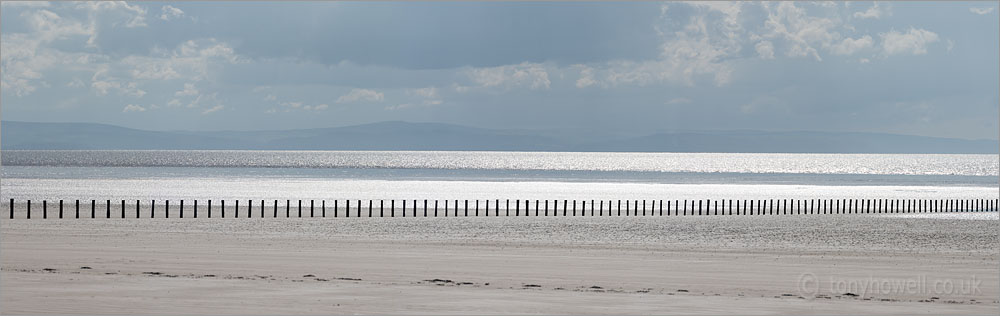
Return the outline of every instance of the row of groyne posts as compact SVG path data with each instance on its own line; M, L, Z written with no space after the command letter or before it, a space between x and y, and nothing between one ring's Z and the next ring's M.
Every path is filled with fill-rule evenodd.
M373 217L409 217L488 216L496 216L589 216L614 216L792 215L829 214L889 214L912 213L979 212L997 212L999 199L805 199L721 200L651 200L604 200L496 200L466 200L442 200L413 200L367 200L367 208L361 199L352 205L351 200L344 200L343 209L339 200L332 201L331 217L353 217ZM304 217L303 200L298 200L296 216L292 216L292 200L285 200L283 207L279 207L279 199L268 205L262 199L255 209L254 200L246 200L245 206L241 209L239 200L235 200L229 216L238 219L243 211L245 218L253 218L255 211L259 211L257 217L280 218L279 209L283 210L285 218ZM149 218L157 218L157 201L151 200L144 211L140 200L135 200L134 206L123 199L114 207L123 219L131 216L141 218L141 212L148 211ZM328 217L326 200L308 200L308 217ZM207 205L203 204L202 217L213 218L213 200L207 200ZM98 200L89 200L89 218L98 218ZM220 200L215 215L219 218L226 218L226 200ZM112 200L105 200L103 218L112 218ZM170 201L165 199L162 208L162 218L171 218ZM49 202L44 199L41 203L41 215L43 219L49 217ZM81 218L80 200L74 200L73 205L73 218ZM175 217L184 218L185 200L180 200ZM193 218L199 218L199 200L193 200L189 207L193 208ZM56 216L64 219L64 200L59 200ZM25 219L31 219L32 200L26 200ZM10 199L9 219L15 219L15 199ZM480 202L485 202L481 209Z

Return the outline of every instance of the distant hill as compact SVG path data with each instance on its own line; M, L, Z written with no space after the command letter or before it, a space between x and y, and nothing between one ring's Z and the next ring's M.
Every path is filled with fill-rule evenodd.
M3 121L0 125L0 148L7 150L14 149L217 149L276 150L454 150L636 152L760 152L783 153L998 153L998 140L972 140L872 133L796 132L734 131L661 133L642 136L602 135L590 132L586 137L568 137L575 132L487 129L435 123L384 122L344 127L269 131L221 131L217 132L165 131L148 131L103 124L83 123L42 123Z

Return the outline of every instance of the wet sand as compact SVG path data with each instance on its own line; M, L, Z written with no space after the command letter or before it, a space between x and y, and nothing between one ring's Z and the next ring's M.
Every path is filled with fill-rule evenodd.
M9 314L342 314L346 313L559 314L603 313L704 314L846 314L996 314L999 309L997 213L936 217L869 216L864 215L574 218L367 218L87 219L7 220L6 208L0 223L0 313ZM934 284L952 284L947 290Z

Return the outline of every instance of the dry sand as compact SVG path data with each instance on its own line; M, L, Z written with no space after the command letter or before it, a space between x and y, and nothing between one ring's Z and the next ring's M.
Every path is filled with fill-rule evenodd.
M0 222L0 312L7 314L341 314L353 313L562 314L724 314L861 314L996 314L999 310L997 213L940 218L869 216L864 215L574 218L460 218L150 219L7 219L6 209Z

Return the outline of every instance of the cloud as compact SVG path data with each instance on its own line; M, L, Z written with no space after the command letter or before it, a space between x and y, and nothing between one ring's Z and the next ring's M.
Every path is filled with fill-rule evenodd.
M147 110L147 109L141 106L132 104L127 104L129 105L125 106L122 112L126 113L131 112L143 112Z
M468 76L474 83L480 87L488 88L493 87L503 87L508 89L518 87L526 87L533 90L544 89L549 89L551 82L549 79L548 73L542 64L536 63L525 62L520 64L481 68L475 68L469 71Z
M751 101L740 106L741 112L748 114L752 113L767 112L780 112L788 110L788 103L781 98L769 95L762 95L753 98Z
M285 107L297 109L297 108L301 108L303 103L301 102L280 102L279 105Z
M939 37L936 33L926 30L911 27L907 32L903 33L893 30L887 33L879 34L882 38L882 44L883 52L887 55L907 54L918 55L926 54L928 45L939 41Z
M201 113L204 115L210 114L221 110L225 108L225 106L220 104L205 110Z
M835 44L830 47L830 51L834 54L839 55L851 55L865 49L871 48L873 44L873 40L871 36L866 35L857 39L847 38L844 39L840 42Z
M617 60L600 63L578 64L549 71L555 73L576 73L575 84L577 88L596 86L607 88L625 85L643 86L660 83L693 85L701 78L710 78L716 86L725 86L732 80L735 72L734 63L748 57L743 51L744 46L752 47L760 59L774 59L779 49L785 57L800 58L804 57L822 61L821 51L837 55L853 55L872 48L875 44L871 35L859 34L854 37L841 35L855 33L854 27L844 24L844 14L828 3L817 5L818 9L827 11L827 15L813 16L793 2L760 3L764 15L759 27L752 19L759 18L755 10L744 16L745 7L751 5L744 2L695 2L685 4L695 10L675 17L666 5L661 6L661 23L655 27L663 39L659 57L651 60ZM505 77L496 74L483 77L480 82L499 86ZM467 91L470 87L455 85L456 91ZM888 13L885 8L877 7L880 17Z
M827 8L832 8L837 6L837 2L835 1L820 1L816 2L811 2L815 5Z
M756 51L761 59L774 59L774 48L773 44L769 41L762 41L757 43L755 47Z
M669 100L664 103L668 105L681 104L688 104L694 102L691 99L682 97L677 97L679 98L674 98Z
M97 14L114 14L127 17L128 19L125 24L126 27L130 28L147 26L145 19L147 11L145 8L139 5L131 5L124 1L90 1L86 2L78 2L76 7L86 9Z
M3 33L0 37L0 75L0 88L6 91L11 91L18 97L30 95L37 90L37 84L45 85L42 74L48 70L69 68L68 65L79 62L88 62L99 58L89 53L67 53L47 46L53 42L92 36L95 32L93 26L86 26L78 21L71 19L67 19L49 10L40 9L22 12L20 16L25 22L30 32L22 33Z
M995 7L989 7L987 8L969 8L970 12L976 14L981 15L985 15L990 13L994 11Z
M135 55L124 57L120 65L131 68L130 73L133 79L152 79L161 80L184 79L188 81L199 81L207 79L213 71L226 64L234 64L246 62L245 58L240 56L226 43L222 43L213 38L190 40L184 42L171 51L164 52L151 56L139 56Z
M179 91L175 92L175 96L192 96L197 95L199 94L199 90L191 83L185 83L183 89Z
M161 9L160 19L166 21L167 21L184 17L184 12L178 8L168 5L164 5Z
M638 76L632 77L640 82L649 80L680 82L689 85L694 85L695 76L702 75L712 76L717 86L726 85L730 80L733 69L728 61L738 55L742 48L741 40L744 30L740 23L743 2L695 2L690 4L699 10L699 15L692 16L681 30L671 33L664 33L664 42L661 46L660 59L654 63L648 63L639 68L659 72L651 76ZM668 21L665 12L661 11L661 20ZM629 78L633 73L625 72L621 79ZM721 18L715 18L716 14L721 15Z
M178 107L182 105L181 101L178 99L173 99L167 103L167 106L170 107Z
M655 28L662 39L659 56L655 59L638 61L628 60L618 60L592 64L571 66L579 71L579 76L575 83L578 89L596 85L606 88L628 85L643 86L666 83L679 84L693 86L699 78L711 78L715 85L722 86L728 84L732 78L733 68L731 61L739 58L743 40L746 36L746 31L741 25L743 2L693 2L687 4L697 12L686 19L686 24L680 27L673 24L678 20L671 17L668 5L661 5L660 21Z
M129 57L126 62L132 64L133 68L131 72L131 76L136 79L150 79L167 80L180 78L182 76L168 63L152 62L152 61L144 63L142 62L135 62L134 57Z
M42 10L23 12L20 17L24 18L35 34L42 43L48 43L57 40L66 39L76 35L84 35L91 36L96 32L93 26L86 26L81 22L71 19L67 19L49 10L42 9Z
M393 106L388 106L384 108L387 110L398 110L412 107L415 105L412 103L404 103Z
M882 15L882 11L880 10L878 2L875 2L868 10L856 12L852 15L856 18L863 19L879 19Z
M77 78L73 78L73 80L69 81L66 85L67 87L74 88L82 88L86 86L86 85L81 79Z
M0 6L5 7L49 7L51 6L50 2L46 1L0 1Z
M186 107L189 108L196 108L213 104L217 106L222 104L221 103L218 97L218 92L214 92L212 93L206 93L198 94L195 99L188 103Z
M336 103L340 103L367 102L378 102L383 101L384 97L383 93L374 90L354 88L348 93L339 97L336 101Z
M763 36L770 38L779 38L785 40L787 48L786 57L804 57L811 56L818 61L823 61L815 47L823 47L828 46L841 36L833 30L839 23L833 19L809 16L803 8L798 7L792 2L781 2L772 10L767 10L768 17L764 24L769 32Z
M311 111L320 111L328 109L330 107L326 104L318 104L320 105L311 106L307 106L303 107L304 110Z
M407 89L407 94L410 95L419 97L425 99L421 102L425 105L436 105L442 103L437 87L427 87L426 88L414 89Z
M427 88L413 89L408 89L407 92L409 94L419 96L425 98L437 98L439 97L438 93L438 89L435 87L425 87Z
M422 107L438 105L442 104L443 102L436 87L425 87L427 88L413 89L407 89L405 94L417 97L421 99L414 102L403 103L392 106L385 107L386 110L394 110L417 107Z
M170 52L153 47L151 55L129 55L112 57L103 53L104 49L96 46L99 27L108 21L124 27L137 27L144 26L145 7L122 2L83 3L66 3L52 9L31 7L22 9L19 15L25 26L23 33L3 33L0 48L0 87L11 94L20 97L32 94L41 86L46 86L44 74L51 72L88 72L94 74L89 85L99 97L116 91L123 95L141 97L147 93L138 87L150 80L167 80L184 79L195 82L206 79L223 64L242 62L246 60L235 53L231 46L211 38L185 41ZM79 44L85 38L86 45Z
M594 69L590 67L583 65L575 65L575 68L580 68L580 76L575 84L577 88L585 88L593 85L597 83L594 77Z
M307 111L320 111L325 110L329 108L329 104L306 105L302 102L280 102L278 105L285 108L285 113L290 111L299 109ZM273 113L272 111L268 113Z
M107 95L112 90L117 90L120 95L126 95L140 98L146 94L146 91L139 89L137 82L132 82L122 81L109 75L109 71L108 67L100 67L94 74L91 79L91 86L95 92L96 95L101 96Z

